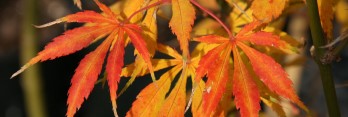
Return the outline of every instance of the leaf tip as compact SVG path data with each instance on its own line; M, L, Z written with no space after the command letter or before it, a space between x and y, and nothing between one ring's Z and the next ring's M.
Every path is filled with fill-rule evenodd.
M27 65L22 66L24 67L20 67L22 68L13 74L11 74L13 75L9 78L12 79L17 76L30 66Z
M80 10L82 9L81 1L79 0L74 0L74 5L75 3Z
M116 105L116 101L114 99L112 102L113 109L114 117L118 117L117 110L116 111L117 106Z
M55 24L56 24L60 23L64 21L63 19L57 19L57 20L41 25L33 25L34 27L39 28L43 28L54 25Z
M19 70L13 74L10 78L11 79L12 79L24 71L24 70L21 69Z

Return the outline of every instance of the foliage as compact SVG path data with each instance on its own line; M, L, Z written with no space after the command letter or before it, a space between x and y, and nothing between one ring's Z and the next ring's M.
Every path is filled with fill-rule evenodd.
M117 116L116 105L118 85L120 78L131 77L121 93L125 91L137 77L150 73L153 81L138 94L137 99L129 110L126 116L183 116L186 110L190 108L193 116L225 116L233 104L239 111L241 116L246 117L258 116L261 101L272 108L281 116L285 116L284 111L279 102L283 98L288 99L307 112L309 111L296 94L287 74L279 63L274 60L268 53L277 52L283 54L292 54L297 52L296 45L289 40L289 36L269 24L282 16L282 12L289 7L289 0L256 0L251 2L235 1L225 1L232 10L225 19L218 18L215 14L203 7L205 2L198 3L194 0L129 0L117 1L117 10L113 10L96 0L95 2L103 13L86 10L72 14L43 25L37 27L41 28L64 22L70 22L87 23L87 25L67 31L62 35L55 38L37 56L33 58L11 77L14 77L29 67L36 63L68 55L80 50L97 41L106 37L98 47L83 58L76 69L71 81L71 86L68 92L68 107L67 116L72 117L81 106L84 100L87 99L104 66L106 69L107 79L110 91L110 96L115 116ZM181 53L166 45L157 43L157 18L163 4L170 4L172 9L172 15L169 26L179 42ZM130 42L134 45L137 58L134 63L127 65L123 64L124 49ZM325 15L332 14L332 7L334 2L324 3L325 0L320 1L321 14ZM329 28L326 32L329 36L332 17L322 16L328 18L323 18L322 25ZM156 51L171 56L169 59L153 58ZM165 68L169 68L159 79L155 78L154 72ZM211 16L204 16L200 22L195 21L196 16L200 15L199 9ZM187 79L192 81L192 95L186 94L188 83ZM200 42L191 53L189 50L190 41ZM73 1L81 8L80 0ZM211 0L208 2L218 4L216 0ZM229 22L229 28L223 21ZM188 102L185 98L190 98Z

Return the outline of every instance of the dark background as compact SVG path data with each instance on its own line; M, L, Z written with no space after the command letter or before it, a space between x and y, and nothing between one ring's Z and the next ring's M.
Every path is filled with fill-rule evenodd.
M20 68L20 42L23 37L22 32L23 17L25 13L24 0L1 0L0 3L0 90L0 117L24 117L28 116L26 111L25 106L21 75L15 78L10 80L10 76ZM34 65L38 66L41 71L44 101L48 117L61 117L65 116L67 106L66 104L68 87L70 87L70 80L79 62L85 55L96 47L96 44L93 45L80 51L70 55L53 60L51 60ZM302 75L299 94L304 103L317 113L321 117L327 116L326 110L326 106L319 74L315 63L310 59L308 50L305 53L308 58L305 62ZM112 117L113 115L109 95L109 91L107 86L103 87L102 84L96 84L89 97L82 105L81 109L77 112L76 117ZM79 11L79 9L73 4L73 0L37 0L35 12L37 17L33 24L43 24L54 20L69 14ZM348 49L342 52L341 62L333 64L333 68L339 102L342 111L343 117L348 117L348 89L347 85L348 73ZM118 112L120 116L124 116L141 89L151 82L151 79L145 76L147 78L139 77L134 83L117 101L118 105ZM44 46L53 38L61 34L64 30L64 24L58 24L53 26L36 30L38 38L38 50L42 50ZM82 0L84 9L100 11L91 0ZM129 64L134 59L132 49L130 45L126 50L125 64ZM161 27L161 36L171 35L167 25ZM335 22L335 38L339 35L338 30L341 25ZM65 28L70 29L81 25L81 24L67 24ZM109 5L115 2L115 0L100 0L105 4ZM120 84L121 88L127 80L123 78ZM307 40L307 50L311 46L311 42ZM162 42L169 41L162 38Z

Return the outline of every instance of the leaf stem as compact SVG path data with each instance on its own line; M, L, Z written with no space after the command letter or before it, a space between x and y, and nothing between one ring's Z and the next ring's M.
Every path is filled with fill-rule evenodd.
M214 14L210 11L199 4L194 0L190 0L190 2L205 12L215 19L225 30L228 34L230 39L234 39L234 35L233 37L232 33L226 25Z
M138 10L134 12L127 18L125 22L128 23L134 16L140 12L141 12L148 9L159 5L163 3L170 2L170 0L159 0L159 1L149 5Z
M323 46L324 46L326 41L325 40L323 30L320 21L319 12L318 14L317 0L306 0L308 11L309 19L310 17L309 21L313 43L315 48L315 54L314 58L319 67L322 82L324 90L328 111L330 117L340 117L340 110L337 101L336 93L333 79L332 74L331 64L325 64L320 61L320 60L324 55L326 52L325 48L319 48Z

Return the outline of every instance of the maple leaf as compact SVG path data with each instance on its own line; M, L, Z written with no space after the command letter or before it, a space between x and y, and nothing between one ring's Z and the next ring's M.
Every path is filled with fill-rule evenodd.
M328 40L328 41L332 41L332 34L333 26L332 21L334 17L334 13L333 9L334 6L337 2L337 0L318 0L318 9L322 27L325 33Z
M115 36L115 33L113 33L94 51L85 56L81 61L79 65L76 69L75 73L71 81L71 86L68 92L69 98L68 96L68 101L67 101L69 105L68 107L67 116L69 117L73 116L76 111L76 108L79 109L84 99L87 99L91 91L92 90L101 70L103 62L113 38L112 36Z
M180 116L184 115L185 110L186 96L186 91L187 79L190 75L192 80L195 72L195 68L196 68L198 64L199 58L193 58L189 60L185 60L180 54L170 47L160 44L157 45L159 52L167 54L174 58L166 59L153 59L152 62L154 66L155 71L166 68L171 67L168 71L162 75L158 81L158 87L155 86L155 83L151 83L138 94L137 100L133 102L131 109L127 112L127 116ZM202 99L198 93L194 95L193 104L196 105L192 109L194 115L198 114L197 109L201 106L197 105ZM181 70L181 73L173 89L169 92L170 86ZM135 69L132 64L123 69L126 74L128 70ZM147 71L138 75L143 75L149 72ZM169 95L166 97L167 92Z
M35 26L41 28L64 22L88 23L84 26L67 31L62 35L55 38L37 56L32 59L11 77L17 75L35 63L71 54L82 49L106 36L107 37L96 49L85 56L79 64L71 81L71 86L68 92L68 107L67 116L72 117L81 106L84 100L88 98L101 71L106 57L106 72L113 112L117 116L116 99L130 86L137 76L141 76L150 73L153 81L155 81L154 72L165 68L169 69L155 82L150 84L140 92L133 104L131 109L127 112L127 116L183 116L192 103L191 109L193 116L223 116L227 113L232 101L232 96L234 96L235 105L243 117L257 116L260 109L260 101L264 102L282 116L284 112L279 104L270 98L280 101L280 96L288 99L307 111L307 109L295 94L292 84L287 75L280 65L267 55L253 49L250 45L273 47L288 53L296 51L292 45L282 40L277 36L269 32L259 31L260 25L264 23L268 23L279 16L287 4L288 0L266 0L254 1L251 5L250 9L246 9L248 4L240 4L234 5L233 1L226 1L232 6L237 7L230 13L232 32L239 32L235 37L228 30L229 38L220 35L227 35L216 30L218 23L214 22L201 27L212 27L214 34L193 39L207 44L199 44L193 52L189 52L189 41L196 14L191 2L206 12L200 5L193 0L128 0L119 2L115 12L105 5L96 0L95 2L104 14L100 14L96 12L87 10L66 16L44 25ZM176 51L168 46L157 44L157 22L156 17L159 4L171 2L172 8L172 17L169 23L171 30L177 37L183 54L181 55ZM134 45L136 58L135 62L122 69L123 64L124 48L130 42ZM185 111L187 79L191 77L193 90ZM124 88L117 95L118 86L121 76L131 77ZM154 56L156 50L173 57L169 59L150 58ZM195 35L205 35L211 33L196 30ZM76 5L81 9L81 0L73 0ZM254 21L248 16L255 16L259 21ZM207 75L206 84L201 78ZM224 24L224 30L228 29ZM209 1L215 3L217 1Z
M178 74L181 68L177 66L173 68L173 72L167 72L161 76L159 80L157 81L158 85L158 87L153 83L144 88L139 94L138 93L137 99L133 104L132 108L128 111L127 116L157 116L157 115L159 112L165 99L165 96L167 92L168 92L170 87L170 83L174 80L175 75Z
M247 4L243 2L236 2L238 3L229 2L231 7L235 7L231 13L230 12L229 21L231 26L231 30L236 33L238 33L243 27L245 25L249 23L253 22L253 19L250 17L253 16L252 9L250 8L248 8ZM285 32L282 31L272 26L265 26L262 30L262 31L267 32L272 32L272 34L280 36L280 38L284 41L282 42L283 47L277 48L279 49L283 52L293 54L293 53L297 53L298 51L296 47L299 47L300 45L299 43ZM254 41L262 40L264 40L259 38L266 37L268 36L264 36L260 37L256 37L258 39L250 38L256 40ZM272 35L268 33L264 33L262 34L270 35ZM263 23L267 23L267 21L262 21ZM263 43L267 43L267 41L263 41ZM271 51L275 50L276 49L271 49ZM287 48L292 48L290 49L285 49ZM272 39L276 39L274 38L269 38Z
M228 114L235 106L235 104L232 97L234 95L231 93L225 93L228 92L233 92L233 87L231 81L232 83L233 77L233 61L229 56L229 62L228 66L229 66L228 72L228 76L229 76L226 82L225 90L219 103L215 111L213 116L217 116L222 117L228 116Z
M240 110L241 116L246 117L254 117L258 116L258 111L260 110L260 106L259 101L260 103L259 93L256 85L251 76L248 72L242 60L238 51L237 47L233 47L234 63L234 67L233 86L233 93L235 97L235 102L238 110L239 108Z
M288 4L288 0L254 0L251 5L250 7L253 11L253 15L259 20L261 20L268 23L269 22L278 17L279 17L282 12L287 5Z
M223 52L222 51L221 55L218 55L219 57L216 62L213 63L216 65L211 66L212 69L207 71L208 82L207 80L206 85L207 90L203 95L203 103L205 115L211 115L211 112L213 112L208 110L214 110L218 105L218 103L222 96L226 89L226 84L229 78L229 72L228 74L229 68L229 57L231 50L231 49L228 45Z
M149 52L151 57L155 54L155 51L157 47L157 25L156 20L157 22L156 15L157 7L153 7L148 9L146 14L145 17L141 23L142 23L142 29L144 29L142 36L145 40L147 44L147 48ZM121 91L120 94L122 94L135 80L136 76L139 76L139 74L144 74L145 72L146 64L144 64L144 60L138 57L137 57L135 61L134 66L138 66L134 68L136 69L132 69L131 76L130 74L131 78L128 81L125 86ZM124 4L128 4L132 7L131 8L125 9L124 13L127 15L131 16L132 11L130 10L136 10L133 8L137 8L140 9L141 2L135 3L137 2L127 2ZM141 18L142 14L137 14L133 19L132 17L131 22L135 22L139 20ZM152 0L149 4L153 5L156 4L160 3L163 1L156 0ZM135 54L139 54L136 50L135 53Z
M122 70L123 62L124 50L125 43L123 39L123 33L119 31L118 38L119 39L115 40L113 47L110 48L110 52L107 61L106 69L107 75L107 79L109 87L111 100L112 101L113 109L114 113L116 113L116 93L118 88L118 84L117 84L120 80L120 75Z
M32 65L38 62L63 56L68 55L82 49L92 43L104 36L109 35L95 50L84 57L76 69L76 71L71 81L71 86L68 92L68 107L67 116L71 117L75 114L76 110L80 108L84 100L87 99L102 69L105 56L109 53L106 66L107 78L110 89L110 95L114 113L117 117L116 106L116 92L118 87L118 83L120 79L121 69L123 65L124 48L126 43L125 38L125 34L127 34L130 40L147 66L153 79L155 79L154 77L152 65L150 59L150 54L146 48L146 44L141 34L142 30L138 25L124 23L119 21L117 15L112 12L108 7L97 0L95 0L96 3L105 14L106 15L101 15L93 11L86 11L80 12L66 16L57 20L37 27L46 27L57 23L66 22L93 23L95 25L77 28L67 31L64 34L53 39L53 42L49 43L37 56L33 58L18 71L11 76L14 77Z
M233 89L233 93L236 106L240 111L241 115L246 117L253 116L258 116L260 98L258 87L263 87L256 81L259 79L254 79L250 72L254 72L258 77L269 89L277 94L290 100L305 110L308 111L307 109L299 99L292 87L292 83L288 78L288 76L279 64L275 62L272 58L265 54L259 52L246 45L252 43L253 44L263 46L270 46L287 51L287 50L291 51L292 47L284 41L280 40L279 36L276 36L269 32L255 31L254 30L263 23L255 21L243 27L235 37L229 38L213 35L203 36L194 40L205 43L216 44L220 44L203 56L196 71L196 82L207 73L208 80L205 87L207 91L203 94L205 98L203 100L204 116L210 116L218 106L217 106L225 90L226 82L229 76L226 72L229 68L226 62L233 52L234 66L233 79L232 83ZM240 56L243 56L239 52L239 47L250 60L253 71L249 71L244 64Z
M177 34L177 38L179 41L181 49L182 50L184 55L188 55L189 54L188 47L188 42L190 37L190 33L192 29L192 26L194 22L195 16L195 11L192 5L189 0L173 0L171 2L172 4L172 8L173 14L171 19L169 23L170 28L171 26L172 31L176 36Z

